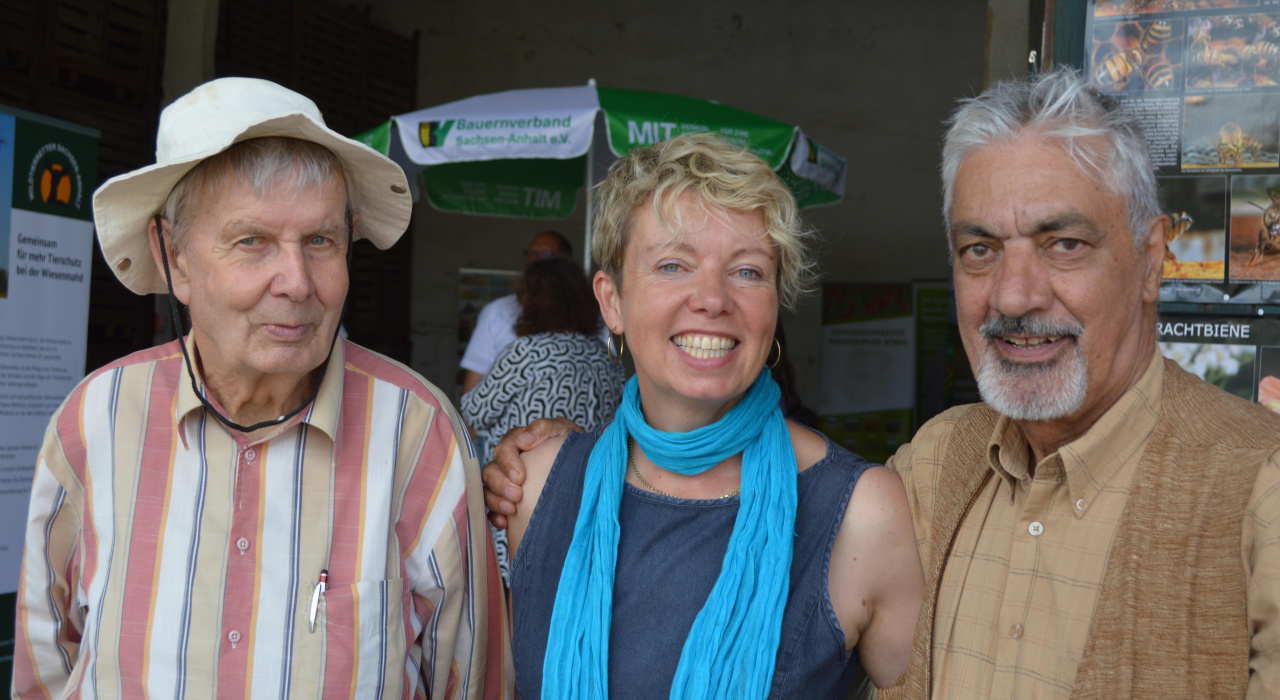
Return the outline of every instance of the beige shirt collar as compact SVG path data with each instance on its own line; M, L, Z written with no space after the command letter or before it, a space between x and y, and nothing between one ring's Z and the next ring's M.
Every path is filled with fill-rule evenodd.
M269 440L300 422L304 422L324 432L336 445L339 438L339 424L342 399L344 360L344 346L346 341L339 339L335 345L314 405L272 431L258 442ZM183 420L192 412L203 407L193 387L184 362L175 401L175 425L181 425ZM196 364L197 351L194 336L187 335L187 347L192 359L196 381L204 392L203 378ZM186 444L185 431L179 430L185 448ZM213 397L208 395L209 401L222 410Z
M1099 491L1126 461L1133 458L1153 429L1160 414L1159 408L1163 384L1163 356L1155 351L1148 367L1138 381L1083 436L1044 458L1036 468L1036 474L1064 473L1071 500L1083 499L1088 503L1092 503ZM1011 497L1019 484L1029 485L1031 450L1023 432L1015 421L1001 415L988 442L988 458L991 469L1009 484ZM1075 517L1083 517L1083 511L1074 509Z

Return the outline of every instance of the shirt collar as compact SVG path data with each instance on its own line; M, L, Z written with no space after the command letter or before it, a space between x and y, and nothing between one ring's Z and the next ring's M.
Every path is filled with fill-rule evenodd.
M1082 499L1089 504L1126 461L1132 458L1145 442L1157 422L1163 385L1163 362L1160 352L1154 352L1152 359L1141 377L1083 436L1045 457L1036 468L1036 474L1058 473L1065 476L1071 501ZM1017 422L1002 416L998 419L988 444L988 462L993 471L1010 484L1012 494L1017 485L1029 481L1031 450ZM1076 517L1083 517L1083 511L1075 508Z
M297 424L303 422L324 432L336 445L338 441L345 362L344 358L345 340L340 340L335 344L318 393L313 405L274 430L260 441L268 440ZM202 404L188 377L185 360L175 402L174 424L180 427L189 414L203 408ZM194 372L200 391L204 392L203 378L196 362L198 353L192 333L186 341ZM186 448L185 431L178 429ZM208 395L210 402L217 406L216 400Z

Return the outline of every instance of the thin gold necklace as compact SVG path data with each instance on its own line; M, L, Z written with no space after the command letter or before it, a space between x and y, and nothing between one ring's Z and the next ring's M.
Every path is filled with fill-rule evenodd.
M629 463L634 474L645 487L658 494L671 498L686 500L663 491L659 489L646 480L639 471L635 461L632 447L634 440L629 437L627 446ZM727 499L739 495L741 489L741 485L738 488L723 496L719 497L721 499Z

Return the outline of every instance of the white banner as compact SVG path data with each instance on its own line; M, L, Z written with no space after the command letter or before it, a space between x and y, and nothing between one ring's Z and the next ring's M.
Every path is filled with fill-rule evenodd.
M518 158L573 158L586 154L592 137L594 117L600 106L595 87L576 87L517 90L474 97L394 117L399 136L407 154L414 162L426 165L471 161Z
M795 145L792 150L790 166L793 172L802 177L816 182L828 190L842 197L845 191L847 172L847 160L839 155L810 138L802 132L797 132Z
M854 413L893 409L910 408L914 401L914 320L912 316L883 319L859 320L824 326L821 368L822 393L819 410L820 415Z
M89 214L89 196L96 178L97 134L73 125L50 124L35 115L16 117L0 113L0 595L17 590L31 484L38 453L51 416L85 374L86 348L94 227Z
M32 471L49 418L84 375L93 223L14 209L10 217L8 298L0 301L0 417L4 427L0 451L0 533L17 533L16 541L0 541L0 593L16 590Z

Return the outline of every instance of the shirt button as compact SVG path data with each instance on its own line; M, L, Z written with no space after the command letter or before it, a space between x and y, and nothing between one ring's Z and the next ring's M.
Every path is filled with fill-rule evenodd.
M1082 498L1075 501L1075 506L1077 510L1082 512L1086 510L1087 505L1086 500Z
M237 643L241 640L241 636L240 632L236 630L231 630L228 635L228 640L231 642L233 650L235 648Z
M1043 533L1044 529L1043 525L1039 521L1035 521L1030 524L1028 528L1029 533L1033 536L1039 536Z
M1023 626L1020 624L1014 624L1010 630L1010 634L1013 639L1020 639L1023 634Z
M242 554L248 549L250 544L247 538L242 537L236 542L236 546Z
M256 453L253 449L248 449L244 455L246 460L250 462L254 461L256 457Z

